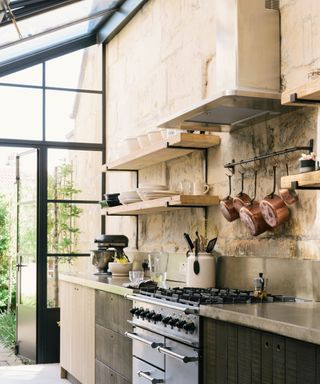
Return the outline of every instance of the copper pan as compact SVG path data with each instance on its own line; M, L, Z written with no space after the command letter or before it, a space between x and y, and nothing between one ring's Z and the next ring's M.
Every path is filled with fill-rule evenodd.
M251 199L250 196L243 192L244 188L244 172L241 172L241 190L233 199L233 205L237 212L238 211L239 212L242 207L247 205L251 203Z
M281 197L275 194L276 184L276 166L273 166L273 172L274 180L273 189L272 193L266 196L260 203L260 209L263 217L266 222L270 227L274 228L284 223L289 220L290 213L288 208L284 202Z
M270 229L269 225L265 221L261 213L259 202L255 200L256 194L257 175L257 171L255 171L254 178L254 196L251 200L250 203L240 209L240 219L242 222L253 236L257 236Z
M283 189L279 189L279 194L282 200L288 205L292 205L296 203L299 199L297 192L293 189L289 188L281 188ZM286 164L286 170L287 176L289 175L288 164L287 162Z
M220 201L220 211L227 221L231 222L239 218L239 214L237 210L234 207L233 203L233 199L231 196L231 179L232 175L227 175L229 179L229 193L227 197Z

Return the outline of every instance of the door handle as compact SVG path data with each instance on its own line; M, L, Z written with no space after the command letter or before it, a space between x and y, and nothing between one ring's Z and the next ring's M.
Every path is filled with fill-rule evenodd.
M184 363L194 362L199 360L200 359L196 356L194 356L190 357L181 355L174 352L167 347L168 348L165 348L161 346L160 346L158 347L157 348L158 352L162 353L168 356L176 359Z
M137 374L139 377L142 377L149 381L153 384L164 383L164 381L163 379L159 379L153 378L154 377L150 376L150 372L148 372L138 371Z
M133 340L136 340L144 343L148 345L153 349L164 345L161 343L153 342L143 338L134 333L126 332L125 331L124 335L129 338Z

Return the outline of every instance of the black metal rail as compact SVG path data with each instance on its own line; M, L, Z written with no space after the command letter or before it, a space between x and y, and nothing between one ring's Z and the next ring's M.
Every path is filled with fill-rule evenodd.
M315 140L311 139L308 146L297 146L274 152L268 153L250 158L249 159L241 160L237 162L234 160L231 162L224 165L224 168L228 168L230 170L234 173L235 168L236 166L245 164L269 158L286 155L290 153L303 150L307 150L310 154L313 150L314 145L314 141Z

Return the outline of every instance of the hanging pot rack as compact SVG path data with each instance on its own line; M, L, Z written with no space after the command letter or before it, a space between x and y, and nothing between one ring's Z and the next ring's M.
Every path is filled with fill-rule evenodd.
M250 163L269 158L280 156L284 156L288 154L289 153L300 151L308 151L309 153L313 152L314 143L314 139L311 139L308 146L297 146L284 149L279 151L268 153L250 158L248 159L238 161L232 160L232 162L226 163L223 167L228 169L234 174L235 172L235 168L236 166Z

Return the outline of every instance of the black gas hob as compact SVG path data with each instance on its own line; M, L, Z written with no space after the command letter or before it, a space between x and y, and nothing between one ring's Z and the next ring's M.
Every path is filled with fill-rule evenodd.
M286 302L294 302L296 297L283 295L275 295L269 294L265 297L261 298L254 296L253 291L249 291L231 288L193 288L187 287L179 288L181 287L167 289L154 287L144 287L139 290L139 294L161 300L188 305L189 306L196 306L214 304L236 304L259 303Z

